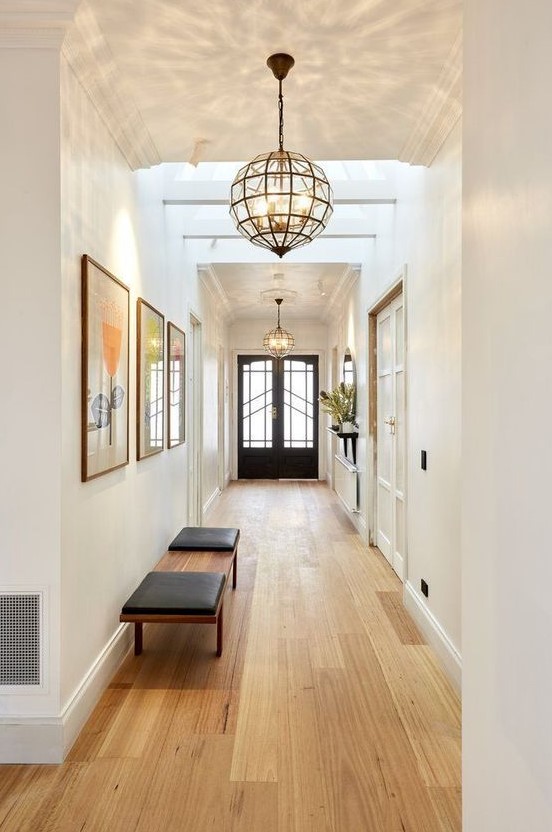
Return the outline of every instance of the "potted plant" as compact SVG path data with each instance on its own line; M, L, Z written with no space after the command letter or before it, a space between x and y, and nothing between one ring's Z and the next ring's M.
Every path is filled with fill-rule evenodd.
M329 392L322 390L320 393L319 400L322 410L331 416L333 426L338 425L340 432L347 433L354 432L356 427L355 422L355 404L356 392L354 384L341 382L338 386Z

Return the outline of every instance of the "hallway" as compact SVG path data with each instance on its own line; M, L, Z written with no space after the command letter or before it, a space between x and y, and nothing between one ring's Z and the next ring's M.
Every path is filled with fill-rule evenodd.
M0 832L95 832L239 830L270 832L458 832L460 828L460 702L401 605L401 585L379 553L366 551L333 492L320 482L237 481L224 491L205 523L241 527L237 591L227 590L225 609L225 652L220 660L214 659L212 627L167 625L146 627L143 656L129 656L108 688L63 766L5 766L0 768Z

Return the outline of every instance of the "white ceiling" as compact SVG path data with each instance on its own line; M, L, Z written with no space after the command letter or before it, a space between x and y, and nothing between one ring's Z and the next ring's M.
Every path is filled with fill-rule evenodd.
M205 272L234 319L275 318L275 303L262 301L260 292L274 287L273 274L284 273L283 286L298 292L294 302L284 301L282 320L324 320L335 290L347 275L345 262L289 262L267 263L266 255L251 263L250 244L225 240L232 227L227 214L227 195L236 164L277 147L277 84L265 61L274 52L289 52L297 62L284 83L286 148L323 162L331 183L359 184L365 196L379 184L388 187L394 163L350 161L412 158L408 148L417 144L423 113L439 107L447 94L448 70L458 52L462 0L137 0L82 0L78 11L83 39L75 45L92 50L96 62L83 82L94 93L94 82L103 82L108 101L112 87L119 94L110 101L111 111L120 114L122 129L115 123L115 134L132 167L163 162L191 162L199 167L181 166L184 194L197 197L174 207L184 240L221 241L234 256L212 264ZM329 234L340 239L362 237L376 228L375 213L390 207L364 204L345 198L337 206ZM219 180L224 199L198 204L197 193ZM135 159L138 135L145 155ZM309 248L309 260L316 260L317 242ZM319 260L333 260L327 246ZM126 144L126 134L134 136L134 144ZM348 262L359 262L353 254Z
M163 162L190 160L193 155L207 161L244 160L277 147L277 82L264 62L271 53L282 51L291 53L297 62L284 84L286 147L316 159L396 159L407 142L428 99L435 90L442 69L461 28L461 0L96 0L94 0L89 0L98 23Z
M253 264L217 263L211 267L228 300L228 305L235 319L265 318L269 320L276 320L277 310L274 297L283 297L281 312L282 325L285 321L300 320L319 321L323 318L331 301L332 295L341 280L345 278L349 271L343 264L326 264L322 263L304 264ZM293 292L297 293L294 298L287 296ZM261 295L262 291L268 293L269 297Z

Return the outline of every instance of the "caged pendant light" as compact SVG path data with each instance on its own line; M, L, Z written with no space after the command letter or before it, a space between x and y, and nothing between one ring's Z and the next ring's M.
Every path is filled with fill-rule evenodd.
M280 322L280 307L282 303L282 298L275 299L278 309L277 324L276 328L267 332L264 337L263 342L263 347L268 354L277 359L285 357L294 349L295 343L293 335L281 327Z
M282 83L295 62L291 56L283 53L270 55L266 63L279 83L279 147L277 151L259 155L238 171L231 188L230 213L238 231L253 244L271 250L281 258L292 249L309 243L324 230L332 214L332 189L321 167L310 161L302 154L284 150L284 128Z

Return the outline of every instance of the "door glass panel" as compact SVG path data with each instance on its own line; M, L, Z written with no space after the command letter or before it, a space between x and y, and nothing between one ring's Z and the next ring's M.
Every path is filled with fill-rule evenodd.
M283 386L284 448L314 448L314 368L311 363L297 359L290 360L286 359L284 363Z
M273 401L272 378L272 360L266 361L254 361L242 366L243 403L242 408L242 447L247 448L272 448L272 411Z

